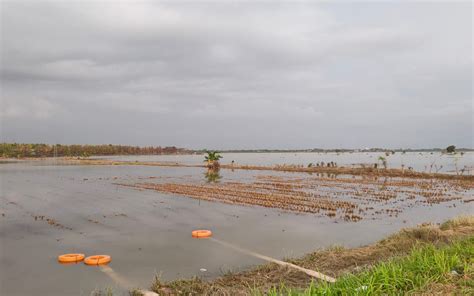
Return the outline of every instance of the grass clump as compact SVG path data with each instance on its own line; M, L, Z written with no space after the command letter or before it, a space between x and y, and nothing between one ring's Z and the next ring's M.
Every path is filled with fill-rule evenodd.
M377 264L372 268L358 274L348 274L342 277L334 284L326 283L317 284L312 282L306 290L297 290L281 286L268 291L266 295L390 295L413 294L423 294L424 290L439 286L449 285L452 292L464 295L474 295L474 236L454 242L446 246L438 248L433 245L427 245L415 247L408 256L396 258ZM259 295L258 290L255 294Z
M140 289L134 289L130 291L129 292L129 296L144 296L144 295Z
M447 221L441 224L440 229L443 230L447 230L461 227L474 225L474 216L460 216L453 219Z
M107 288L103 290L101 289L97 289L91 292L90 296L113 296L114 292L113 292L112 288Z

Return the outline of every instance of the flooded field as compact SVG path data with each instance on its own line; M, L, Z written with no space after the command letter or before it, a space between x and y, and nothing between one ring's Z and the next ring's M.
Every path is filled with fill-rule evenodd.
M370 178L316 174L221 169L218 175L209 174L204 168L182 167L57 165L54 160L0 164L1 193L0 198L0 295L89 295L94 289L111 287L118 295L127 295L124 289L99 268L82 265L59 265L55 258L62 253L108 254L112 256L111 269L137 287L148 287L156 273L166 280L196 276L210 279L229 271L239 271L264 262L209 240L196 240L191 237L191 231L199 228L212 229L215 238L278 259L299 256L316 249L338 244L350 247L371 243L403 227L413 226L426 221L439 222L460 214L472 213L474 209L472 182L392 178ZM260 164L298 163L293 157L300 157L301 163L335 161L342 164L344 160L333 157L315 158L310 154L298 155L260 154ZM173 161L184 163L202 163L202 156L121 157L119 159ZM222 162L254 163L256 157L252 154L227 154ZM472 154L464 154L458 166L472 166ZM451 171L450 160L443 158L437 164ZM422 167L430 156L406 166ZM348 159L352 163L359 163L361 159Z
M154 190L160 192L188 196L196 199L240 205L253 205L270 208L275 208L298 213L320 214L339 219L356 222L368 217L373 220L387 216L396 217L407 208L411 208L421 205L431 205L451 202L450 207L456 207L456 204L473 202L472 196L474 185L471 180L443 180L404 178L370 177L351 177L346 175L338 176L331 174L300 174L290 177L274 175L257 175L253 180L245 182L235 180L221 181L220 172L215 172L211 170L206 175L208 183L197 182L191 178L180 178L178 183L170 183L168 178L151 177L147 180L141 180L137 183L114 183L114 184L142 189Z
M311 163L314 164L322 162L327 163L334 162L340 166L353 166L364 165L371 166L375 163L381 163L378 159L381 156L387 159L388 168L412 168L416 171L423 172L433 172L456 173L456 167L458 171L465 169L466 173L470 172L472 175L474 168L474 152L466 152L462 155L458 153L454 155L444 154L437 152L411 152L403 153L399 152L387 155L381 152L364 152L342 153L303 153L222 153L223 156L222 163L227 165L233 161L237 164L242 165L258 165L263 166L286 165L301 165L306 166ZM115 156L93 157L95 158L110 159L124 161L150 161L195 164L202 164L203 159L202 155L149 155L139 156L131 155L129 156Z

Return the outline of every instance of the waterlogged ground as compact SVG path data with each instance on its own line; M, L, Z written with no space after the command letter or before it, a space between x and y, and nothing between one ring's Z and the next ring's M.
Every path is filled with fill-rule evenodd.
M166 280L197 275L206 278L215 277L227 271L238 271L264 262L207 240L191 239L191 230L198 228L212 229L216 238L276 258L292 257L335 244L354 246L373 242L401 228L427 221L440 222L455 215L473 213L474 202L467 202L473 194L472 189L442 183L436 190L453 199L428 204L421 191L427 190L422 183L399 185L400 180L387 180L383 189L383 180L367 180L359 188L347 177L347 182L325 176L264 171L222 170L219 176L208 176L202 168L186 168L135 166L59 166L49 161L43 162L0 164L0 295L89 295L93 289L110 287L120 295L125 290L97 267L89 267L82 264L64 266L56 262L57 255L70 252L80 252L88 254L108 254L112 256L111 269L137 287L147 287L158 272ZM242 184L257 183L252 190L268 190L262 187L275 183L298 184L331 200L345 192L344 198L364 209L364 213L353 212L363 218L357 222L346 221L343 211L332 217L326 210L304 213L290 209L210 201L191 195L187 192L175 193L120 185L139 183L172 184L190 184L209 187L232 186L230 190L242 190ZM396 190L409 190L394 204L382 199L380 207L402 209L395 212L375 213L377 208L365 210L381 194L379 190ZM300 191L302 188L284 188L277 185L277 189ZM407 198L411 195L416 195L414 199Z
M474 182L470 180L442 179L428 179L409 177L392 177L335 175L327 173L311 173L277 174L267 175L259 174L250 178L244 175L230 176L223 181L219 171L209 170L206 175L207 182L203 183L201 178L197 178L193 176L175 177L158 177L140 178L131 182L117 182L113 184L136 188L140 190L144 189L190 197L196 199L238 205L260 206L270 208L274 208L297 213L309 213L320 216L324 215L332 218L336 221L342 219L355 222L369 218L373 220L389 217L396 217L407 209L426 205L445 204L449 207L455 207L460 204L473 202Z
M474 174L474 152L470 152L451 154L445 154L437 152L413 152L389 154L388 157L385 153L379 152L328 153L298 153L223 153L222 164L230 164L233 159L235 164L242 165L274 166L277 165L299 165L306 166L311 163L315 164L323 162L326 164L334 161L339 166L358 166L362 165L371 166L376 162L381 167L380 156L384 157L389 168L412 168L416 171L423 172L433 172L452 173L460 172L463 168L467 173ZM129 156L113 156L93 157L95 158L110 159L124 161L150 161L193 164L202 164L203 155L149 155L139 156L131 155Z

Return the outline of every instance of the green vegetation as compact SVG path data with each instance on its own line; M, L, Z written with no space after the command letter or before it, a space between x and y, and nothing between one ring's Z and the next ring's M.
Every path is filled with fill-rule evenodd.
M408 256L392 259L387 262L378 263L372 268L358 274L348 274L339 279L334 284L324 283L317 284L313 282L307 289L301 291L281 287L272 289L267 295L397 295L422 292L433 284L443 284L457 287L460 295L474 295L474 237L470 237L440 248L430 245L414 248Z
M223 158L222 157L219 153L218 151L208 151L206 150L207 155L204 158L204 162L205 162L209 163L207 164L208 168L217 169L220 167L219 159Z
M217 161L222 158L218 151L206 151L207 155L206 157L205 155L205 161Z
M447 153L454 153L456 148L454 145L451 145L447 147L446 150Z
M0 143L0 156L7 158L45 157L53 157L57 156L62 157L86 157L96 155L150 155L171 154L186 153L190 151L175 147L139 147L133 146L111 145L62 145L58 144L54 145L42 144L29 144L7 143Z

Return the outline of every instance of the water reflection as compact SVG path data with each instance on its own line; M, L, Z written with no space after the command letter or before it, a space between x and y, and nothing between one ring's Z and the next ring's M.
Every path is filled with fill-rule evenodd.
M213 168L209 168L205 174L205 178L208 183L218 183L222 177L219 172L219 171L218 167L217 169Z
M339 175L338 173L321 173L307 172L307 174L311 175L315 174L316 176L316 177L320 178L324 178L337 179Z

